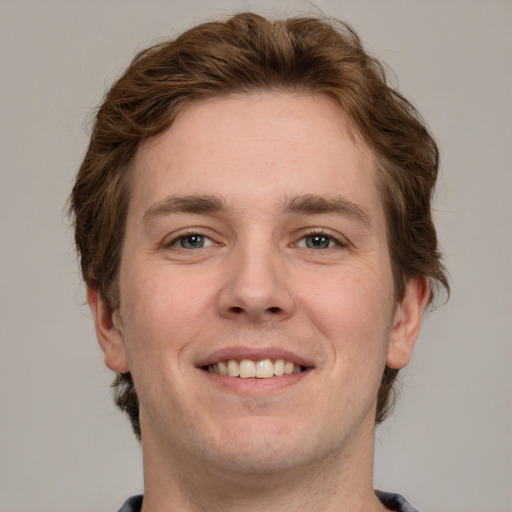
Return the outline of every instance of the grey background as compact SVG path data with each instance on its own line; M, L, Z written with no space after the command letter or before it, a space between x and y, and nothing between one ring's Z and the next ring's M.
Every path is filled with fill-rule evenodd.
M202 20L244 9L283 15L316 10L302 1L90 0L85 2L58 0L0 0L1 101L0 150L0 512L114 511L127 496L142 490L141 454L124 417L114 409L109 394L110 372L104 368L74 257L71 231L63 219L63 207L85 148L91 111L137 50L177 33ZM401 400L393 418L378 430L375 486L401 492L422 510L433 512L503 512L512 510L510 461L512 457L511 367L512 259L511 212L512 116L512 1L504 0L320 0L315 3L324 13L347 20L360 32L369 49L395 71L401 91L413 101L427 120L442 150L442 170L436 202L440 238L452 279L453 294L450 303L427 316L413 361L403 379Z

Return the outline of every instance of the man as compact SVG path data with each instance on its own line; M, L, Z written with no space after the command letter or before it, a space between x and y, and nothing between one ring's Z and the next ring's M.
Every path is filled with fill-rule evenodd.
M128 413L143 446L145 493L126 502L121 511L352 511L414 510L402 497L372 490L374 426L385 418L395 375L410 359L424 309L433 298L436 283L447 287L430 212L430 201L437 174L438 149L412 106L386 83L380 64L365 53L357 36L349 27L316 19L270 21L253 14L240 14L226 21L197 26L176 39L141 52L110 91L98 113L90 144L73 190L70 209L75 219L76 237L88 299L107 366L116 372L116 403Z

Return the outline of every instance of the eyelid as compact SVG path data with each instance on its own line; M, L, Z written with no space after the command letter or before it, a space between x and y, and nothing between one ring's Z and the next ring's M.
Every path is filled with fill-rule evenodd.
M203 228L190 228L190 227L178 231L168 235L162 240L161 246L165 248L170 248L174 246L179 242L179 240L186 237L195 235L200 236L213 242L205 247L209 247L215 245L221 245L221 243L217 242L213 237L209 229Z
M309 228L300 233L300 236L296 239L298 240L291 245L298 246L299 242L310 236L320 235L325 236L329 238L335 242L336 246L344 248L349 246L350 244L348 240L337 232L327 228L322 228L317 227L313 228ZM328 249L335 249L333 247Z
M207 247L224 245L220 240L219 242L209 228L195 227L187 227L167 235L162 241L160 245L164 248L170 248L174 246L183 238L189 236L198 235L211 241L213 243L206 246ZM297 247L301 241L310 236L321 235L329 238L338 246L342 248L348 247L350 244L349 240L338 232L328 228L320 227L315 227L311 228L306 228L300 231L295 238L296 241L289 245ZM336 249L332 247L328 249Z

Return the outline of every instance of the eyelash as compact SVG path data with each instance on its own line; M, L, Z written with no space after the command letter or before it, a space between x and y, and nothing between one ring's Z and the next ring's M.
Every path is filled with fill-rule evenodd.
M171 248L173 247L178 250L189 251L196 249L202 249L220 244L216 243L212 238L198 230L190 229L173 237L170 241L163 244L164 248ZM345 248L349 246L345 240L341 240L338 235L329 230L322 228L316 228L302 234L298 241L290 245L293 246L300 247L299 243L313 237L325 237L328 241L328 246L333 242L335 246L329 247L308 247L306 242L302 247L311 251L315 251L333 249L337 246L341 248ZM178 243L182 242L186 239L195 236L210 242L206 246L196 247L189 247L177 246Z
M297 246L301 241L315 236L320 237L324 237L330 241L334 242L334 246L325 248L319 250L335 249L336 245L337 247L344 248L348 247L348 243L340 238L337 234L329 230L322 228L316 228L312 230L303 234L299 240L293 245ZM309 247L304 247L307 249L313 251L317 251L320 249Z
M210 241L210 243L205 247L209 247L215 245L219 245L218 243L214 242L212 238L207 235L200 232L199 230L190 229L175 236L168 242L164 242L163 246L166 248L171 248L180 242L188 238L196 236ZM188 251L193 250L193 248L186 248L182 246L180 247L175 248L179 250ZM203 249L204 247L198 247Z

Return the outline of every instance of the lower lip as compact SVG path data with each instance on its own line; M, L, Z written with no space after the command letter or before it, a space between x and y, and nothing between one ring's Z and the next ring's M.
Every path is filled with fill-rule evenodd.
M264 379L260 378L249 378L231 377L209 372L201 369L201 372L216 385L224 389L238 394L247 395L264 395L274 393L291 386L297 383L308 376L311 370L305 370L300 373L280 376L276 376Z

